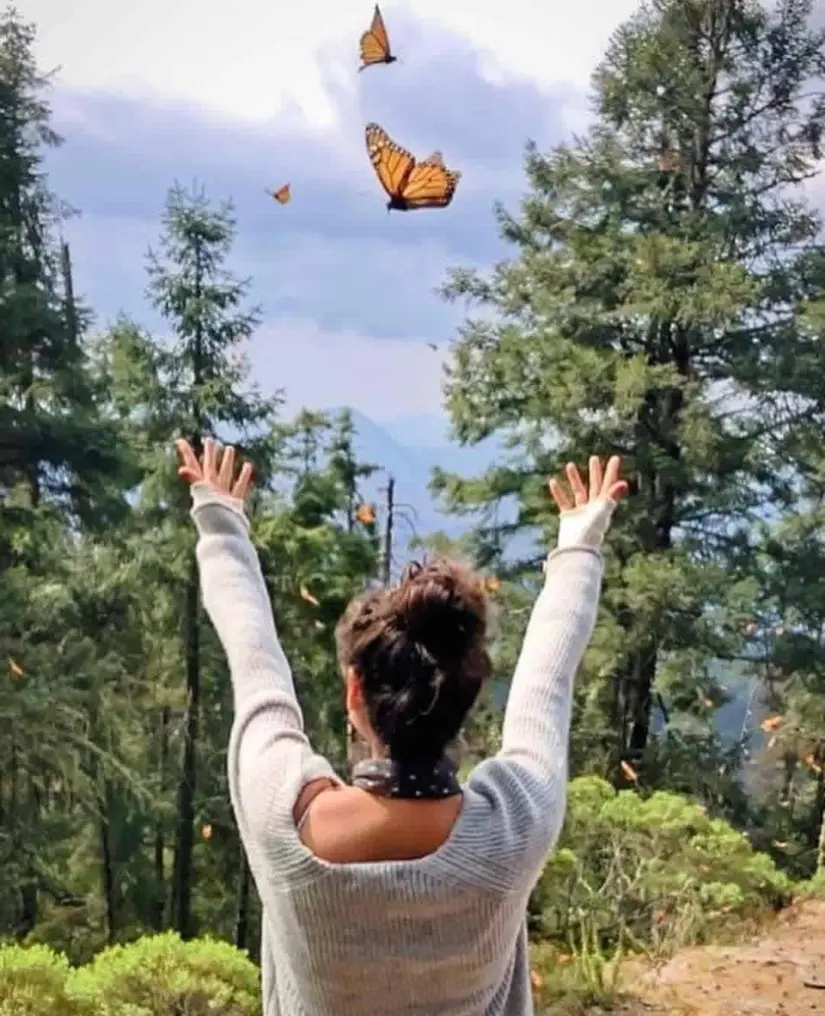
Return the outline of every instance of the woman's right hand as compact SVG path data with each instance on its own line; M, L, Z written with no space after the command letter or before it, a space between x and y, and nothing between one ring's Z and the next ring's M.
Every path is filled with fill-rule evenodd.
M215 492L243 503L252 485L253 471L251 463L245 462L236 476L236 455L234 447L228 446L221 452L214 439L206 438L203 442L203 454L200 462L188 441L180 439L175 442L181 461L178 474L191 485L206 484Z
M554 478L549 480L549 490L561 514L558 544L559 548L581 545L590 546L598 549L609 526L612 513L616 505L629 491L628 483L620 478L621 460L619 456L611 456L605 469L599 456L591 456L589 462L589 490L575 464L569 462L565 468L570 491L560 482Z

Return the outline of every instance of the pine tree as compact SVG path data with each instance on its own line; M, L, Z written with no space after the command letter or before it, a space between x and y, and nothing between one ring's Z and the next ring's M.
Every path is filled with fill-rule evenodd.
M38 72L33 52L35 30L11 7L0 16L0 335L0 497L7 523L27 510L59 498L88 519L104 492L101 486L107 477L117 475L121 464L116 449L116 434L100 420L88 376L83 339L84 314L71 292L68 252L55 237L65 210L49 189L43 164L48 151L62 142L50 125L50 110L43 97L49 81Z
M781 446L787 481L777 499L777 516L759 526L758 557L762 588L747 629L748 653L763 674L767 730L758 758L765 773L759 784L760 795L768 811L765 827L766 850L781 844L782 859L799 876L808 877L822 864L823 826L825 819L825 603L822 596L822 576L825 571L825 446L820 415L812 412L808 419L785 434ZM793 366L809 401L823 400L817 347L825 334L825 303L820 295L825 276L825 256L816 250L808 261L807 282L813 298L803 303L803 317L815 356L801 357Z
M154 410L156 425L163 419L167 425L166 442L178 435L186 436L198 451L204 434L232 440L245 453L263 449L281 397L265 398L249 383L247 363L238 346L252 335L259 321L258 309L245 309L249 282L235 278L226 266L236 231L229 203L214 209L201 191L187 192L176 186L169 193L164 216L164 229L159 252L149 254L150 295L173 330L172 346L151 351L150 358L155 361L164 396ZM198 752L202 692L202 647L198 576L188 517L188 495L177 482L178 521L185 525L186 563L182 594L183 640L187 692L172 885L172 925L185 938L193 933L191 903Z
M66 661L74 658L82 675L95 655L88 641L88 614L78 618L77 599L81 595L72 561L83 528L100 528L125 511L124 486L128 479L115 428L100 417L98 395L89 372L84 332L87 316L74 300L68 249L58 241L58 230L64 210L50 190L44 167L46 156L61 140L50 127L50 110L44 96L49 81L38 72L33 52L35 30L11 7L0 16L0 577L4 595L0 631L0 655L11 662L0 702L4 733L0 767L0 808L6 837L0 864L9 874L0 909L13 933L25 937L39 920L45 898L65 899L64 875L53 877L67 859L48 839L71 827L72 808L95 813L94 795L88 792L86 764L90 752L77 731L78 708L85 702L81 680L67 678ZM68 630L52 628L68 617L75 623ZM98 624L101 643L107 638L105 621Z
M346 722L343 691L337 665L333 635L336 622L353 596L359 595L378 570L379 543L374 508L363 501L359 484L376 470L373 465L360 462L356 456L351 415L346 410L335 417L304 409L291 421L276 428L277 453L273 472L289 481L289 500L270 494L261 504L260 547L265 571L270 582L279 631L292 666L309 735L315 747L343 771L346 755Z
M767 514L787 476L778 461L806 414L822 419L823 400L797 368L802 361L822 375L823 356L799 322L808 288L810 251L820 239L820 223L797 186L815 174L825 113L825 100L807 95L808 82L825 70L825 33L809 27L812 0L784 0L773 9L748 0L655 0L617 31L594 78L595 122L585 136L544 156L530 144L526 164L530 189L517 216L498 210L502 233L517 253L487 276L457 270L445 290L449 298L473 298L487 316L467 321L454 347L447 394L454 431L467 444L499 431L511 439L511 460L472 482L437 474L434 483L454 508L486 512L477 534L482 563L500 556L511 533L541 534L532 570L555 532L544 483L547 475L594 452L624 454L633 494L617 517L610 540L604 608L577 705L575 751L579 766L605 767L617 778L662 749L650 741L653 723L668 725L663 744L702 744L715 707L724 700L718 661L735 657L759 576L754 572L753 524ZM492 514L509 500L518 506L514 523L497 526Z

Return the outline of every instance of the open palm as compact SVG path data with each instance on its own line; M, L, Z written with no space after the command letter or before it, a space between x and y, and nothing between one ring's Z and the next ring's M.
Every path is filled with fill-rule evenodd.
M203 442L203 452L200 462L188 441L179 438L175 443L182 462L177 473L189 483L208 483L216 492L244 501L251 487L253 478L252 463L244 462L236 477L236 452L234 446L227 446L222 451L213 439L207 437Z
M591 456L589 460L589 491L575 463L567 463L566 474L570 489L569 493L562 483L554 478L549 480L548 486L552 497L561 513L572 511L594 501L605 500L617 502L627 495L629 489L628 483L620 478L621 460L620 456L613 456L609 459L605 468L598 456Z

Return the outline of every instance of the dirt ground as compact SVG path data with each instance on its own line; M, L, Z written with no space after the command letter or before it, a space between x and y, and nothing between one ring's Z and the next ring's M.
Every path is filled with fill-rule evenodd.
M625 979L625 988L637 996L636 1000L628 999L618 1011L624 1016L787 1016L825 1016L825 900L797 904L784 912L771 927L750 943L734 946L710 946L684 950L663 964L631 972Z

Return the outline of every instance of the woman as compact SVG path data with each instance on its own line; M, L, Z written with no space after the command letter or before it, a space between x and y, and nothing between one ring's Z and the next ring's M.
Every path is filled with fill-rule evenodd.
M367 595L349 606L336 632L350 719L372 748L372 758L348 787L310 746L243 509L253 473L246 463L236 478L235 452L206 439L201 463L182 440L180 473L192 486L203 600L227 654L236 705L228 759L232 805L263 906L261 963L265 1016L527 1016L532 1013L525 917L527 900L563 822L573 678L594 627L602 573L601 543L617 501L627 493L618 458L589 460L589 492L574 465L566 467L573 500L559 482L550 480L550 492L561 512L558 546L547 558L545 584L533 611L510 690L500 754L481 763L462 787L445 754L489 673L484 596L479 581L464 568L444 561L409 570L397 587Z

